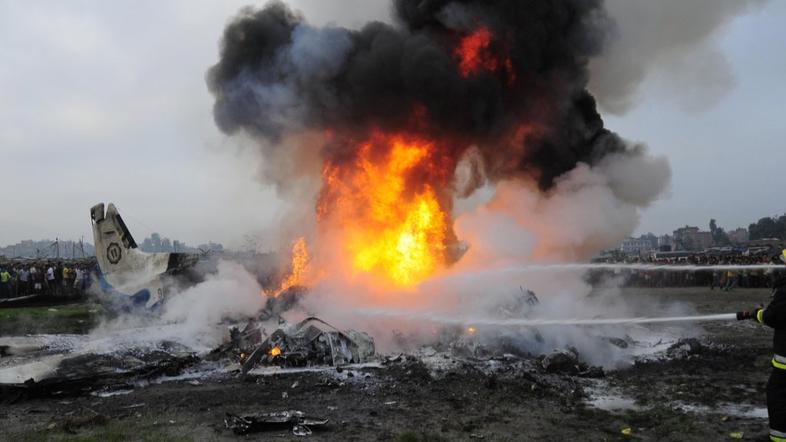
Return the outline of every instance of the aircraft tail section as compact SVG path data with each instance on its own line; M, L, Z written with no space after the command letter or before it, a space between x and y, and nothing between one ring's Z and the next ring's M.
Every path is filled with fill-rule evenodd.
M114 205L110 203L105 207L102 202L90 208L97 259L101 274L101 286L106 291L126 296L134 304L143 304L150 307L163 300L163 283L162 276L167 272L172 253L147 253L139 250L134 239Z

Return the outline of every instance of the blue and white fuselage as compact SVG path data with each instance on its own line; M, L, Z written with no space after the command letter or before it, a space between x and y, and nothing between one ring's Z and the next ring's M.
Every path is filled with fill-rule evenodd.
M109 202L105 211L103 202L91 207L91 215L98 268L98 281L100 289L107 298L101 300L121 308L147 307L152 309L163 302L172 274L181 269L192 265L198 260L198 256L178 253L148 253L140 251L137 245L114 205Z

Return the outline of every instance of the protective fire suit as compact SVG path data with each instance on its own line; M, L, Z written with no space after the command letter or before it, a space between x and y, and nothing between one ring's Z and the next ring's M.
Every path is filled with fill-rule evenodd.
M770 440L776 442L786 442L786 276L775 282L773 289L773 298L771 302L766 308L755 310L755 319L759 322L773 328L774 332L773 345L772 371L766 388L770 433Z

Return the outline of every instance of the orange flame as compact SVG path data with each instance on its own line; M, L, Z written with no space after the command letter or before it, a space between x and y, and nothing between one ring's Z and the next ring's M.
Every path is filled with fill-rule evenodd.
M281 347L275 346L274 347L270 349L269 354L271 357L275 357L281 355L282 352L280 348Z
M293 244L291 254L290 274L281 283L278 289L274 292L273 296L275 297L293 286L304 284L306 277L310 270L310 260L304 237L299 237Z
M434 157L436 146L427 140L396 135L391 136L377 133L368 141L359 146L357 154L350 164L327 163L323 171L323 187L318 209L321 221L339 227L344 236L343 243L354 271L381 276L399 286L412 285L426 278L445 263L445 251L450 229L449 215L440 202L434 189L421 175L432 174L429 179L439 178L453 167L446 161L443 165Z
M454 51L454 56L459 60L459 71L464 78L483 72L497 72L503 69L508 77L508 84L515 82L515 75L510 57L501 57L493 52L491 46L494 36L488 27L481 26L470 34L463 37Z

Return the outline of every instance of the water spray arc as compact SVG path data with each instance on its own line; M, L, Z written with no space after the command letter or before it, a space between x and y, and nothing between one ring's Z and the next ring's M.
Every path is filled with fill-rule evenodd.
M647 264L585 263L566 263L562 264L537 264L506 268L497 270L501 272L567 270L631 270L654 271L683 272L716 271L770 270L783 269L783 265L769 264L745 265L669 265Z
M400 311L380 310L364 310L359 314L376 317L386 317L415 319L447 325L476 326L521 327L535 327L561 325L566 326L590 326L613 325L644 324L719 321L738 320L736 313L689 316L661 317L609 318L585 319L576 318L554 319L528 319L524 318L506 319L468 317L464 318L440 315L420 314Z

